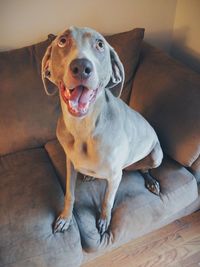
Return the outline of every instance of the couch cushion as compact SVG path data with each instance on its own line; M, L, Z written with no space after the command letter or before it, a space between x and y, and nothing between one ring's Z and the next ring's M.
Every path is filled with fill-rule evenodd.
M27 148L38 147L44 144L48 140L55 138L55 133L57 117L59 110L59 104L58 97L47 97L44 91L40 76L40 62L46 48L51 41L51 37L49 39L39 44L11 51L3 52L0 53L0 129L0 155L2 155L18 151Z
M140 28L137 28L130 31L116 34L110 36L106 36L106 39L114 48L118 54L124 66L125 72L125 81L123 90L121 95L121 99L123 99L128 105L130 97L132 88L132 84L135 71L139 61L140 51L142 46L142 42L144 35L144 29Z
M50 162L47 154L44 149L34 149L17 153L12 155L6 156L0 158L0 235L0 266L3 267L56 267L73 267L80 266L82 255L82 251L79 233L76 222L74 218L69 230L64 234L52 234L52 224L54 220L63 207L63 193L55 175L54 169Z
M197 188L197 184L195 179L192 174L175 162L169 159L165 159L161 166L157 169L151 172L160 182L161 188L161 196L159 197L154 195L147 190L144 185L144 178L137 172L124 172L123 178L117 193L113 210L111 225L109 232L100 237L96 226L96 222L99 217L101 208L101 202L105 192L106 182L98 179L90 182L82 182L81 176L79 177L76 188L75 214L81 234L82 242L84 249L88 251L92 251L101 248L111 248L116 247L122 244L160 227L170 222L178 212L182 211L194 201L198 197ZM65 154L57 141L49 142L45 146L54 165L60 177L63 185L65 185Z
M189 69L168 56L163 52L144 43L141 54L139 67L138 68L134 79L130 105L138 111L143 114L155 129L159 136L164 151L178 162L187 167L192 165L195 160L199 157L200 153L200 101L200 75Z

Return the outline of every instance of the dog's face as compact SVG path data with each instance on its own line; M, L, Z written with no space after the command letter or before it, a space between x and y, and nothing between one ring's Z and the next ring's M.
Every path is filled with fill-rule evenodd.
M92 104L101 93L104 88L108 88L115 96L119 96L121 92L124 80L124 70L119 58L114 50L107 42L102 35L91 29L87 28L79 28L71 27L56 38L48 48L42 61L42 77L47 94L51 94L49 91L49 81L56 85L59 88L61 99L67 106L68 111L71 115L79 117L85 116L88 112Z

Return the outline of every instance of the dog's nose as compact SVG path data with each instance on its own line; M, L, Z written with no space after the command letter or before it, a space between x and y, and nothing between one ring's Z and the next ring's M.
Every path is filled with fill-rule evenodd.
M89 78L92 73L93 69L93 67L92 62L85 58L80 58L82 59L74 59L70 64L70 70L72 74L73 77L77 79L85 79Z

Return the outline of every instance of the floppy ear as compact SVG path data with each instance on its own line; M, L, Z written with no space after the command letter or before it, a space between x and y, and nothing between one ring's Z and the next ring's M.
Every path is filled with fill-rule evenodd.
M110 57L112 68L112 73L111 78L106 88L108 88L115 97L120 97L123 87L125 78L125 74L123 65L114 49L109 45L110 49Z
M41 73L43 83L46 94L50 96L54 95L57 91L56 85L53 83L51 69L51 57L52 45L50 45L47 49L44 56L42 60L42 64Z

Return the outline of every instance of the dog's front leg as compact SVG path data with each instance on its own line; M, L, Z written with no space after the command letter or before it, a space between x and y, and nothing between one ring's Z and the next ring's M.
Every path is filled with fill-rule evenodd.
M100 234L102 235L107 229L110 223L111 217L111 213L113 206L115 198L116 193L120 183L122 176L122 172L120 172L120 174L114 176L110 179L108 180L108 184L106 190L106 191L102 205L100 219L99 217L98 224L98 229Z
M72 163L68 158L66 161L66 168L67 166L66 175L66 188L65 201L64 208L62 212L57 219L54 225L54 233L59 232L63 232L67 230L70 224L71 218L72 220L72 214L74 201L75 183L76 185L77 172L76 172Z

